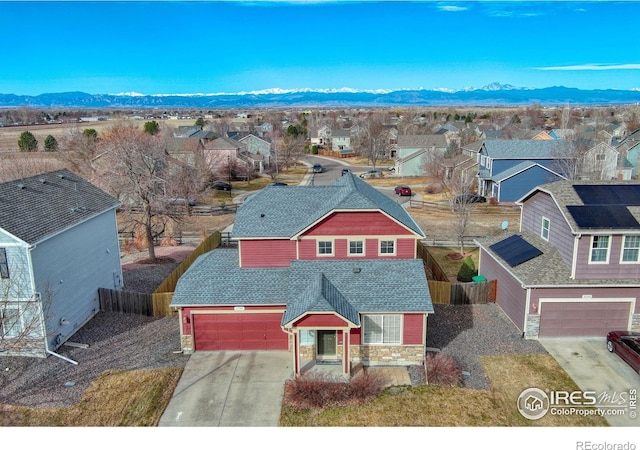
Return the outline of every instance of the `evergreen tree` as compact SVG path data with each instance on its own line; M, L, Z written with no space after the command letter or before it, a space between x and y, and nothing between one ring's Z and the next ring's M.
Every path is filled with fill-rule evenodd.
M58 143L56 139L52 135L48 135L45 140L44 143L44 150L48 152L58 151Z
M28 131L24 131L20 136L18 143L19 148L21 152L33 152L37 151L38 146L38 142L35 137L32 133Z

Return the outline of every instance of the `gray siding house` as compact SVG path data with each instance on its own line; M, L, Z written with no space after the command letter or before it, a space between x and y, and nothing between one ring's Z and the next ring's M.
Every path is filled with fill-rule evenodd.
M116 209L121 205L118 201L80 177L65 169L0 184L0 347L4 355L46 357L58 348L99 311L98 287L118 289L122 287L122 277L116 219Z
M575 181L563 180L537 187L518 200L522 210L520 231L516 234L477 240L480 250L479 273L489 279L497 279L497 302L526 338L564 336L605 336L607 332L615 329L640 331L640 278L640 183L624 181Z

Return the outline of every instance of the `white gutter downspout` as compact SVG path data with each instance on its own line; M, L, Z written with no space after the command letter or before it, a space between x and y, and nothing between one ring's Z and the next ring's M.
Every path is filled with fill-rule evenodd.
M293 359L294 375L297 376L298 374L298 370L302 371L301 370L299 362L299 349L300 348L296 349L296 339L295 332L293 331L287 331L292 329L288 329L283 326L281 326L282 331L287 334L293 338Z

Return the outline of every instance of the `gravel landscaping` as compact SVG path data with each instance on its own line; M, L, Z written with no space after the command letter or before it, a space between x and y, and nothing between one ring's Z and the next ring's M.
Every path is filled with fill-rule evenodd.
M493 355L536 354L548 354L543 346L536 340L528 340L521 337L521 333L510 320L497 304L491 303L474 305L434 305L435 313L428 316L427 337L427 343L428 347L439 349L443 354L451 356L462 370L465 387L479 389L489 389L490 385L480 363L479 357Z
M39 407L66 407L78 402L91 383L105 371L176 367L184 367L189 357L180 353L179 325L176 318L157 318L114 313L99 313L69 340L74 343L87 344L87 349L64 345L56 352L79 363L75 365L54 356L43 359L0 356L0 403ZM479 361L479 356L521 354L548 353L538 341L524 339L514 325L496 304L479 305L434 305L435 313L428 318L427 345L452 357L465 373L464 380L466 387L480 389L491 388ZM151 293L178 263L154 265L130 265L123 273L126 289ZM420 367L413 367L408 371L413 384L424 382L424 374Z
M54 356L41 358L0 357L0 403L38 407L60 407L69 406L79 401L86 390L97 377L107 370L130 370L175 367L184 367L189 357L173 351L180 351L179 326L176 318L165 318L155 319L150 317L113 313L99 313L69 340L75 343L88 344L88 348L77 348L64 345L56 352L79 363L74 365Z

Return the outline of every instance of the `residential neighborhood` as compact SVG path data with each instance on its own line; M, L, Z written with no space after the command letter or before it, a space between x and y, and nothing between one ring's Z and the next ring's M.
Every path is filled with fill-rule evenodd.
M502 111L392 110L191 111L181 120L134 112L117 118L96 110L97 119L38 127L4 123L0 136L0 360L4 365L0 411L8 414L16 407L42 412L45 407L72 408L100 376L144 376L137 370L151 370L164 399L145 422L152 426L344 426L344 422L318 425L312 421L330 406L342 411L383 400L382 392L403 392L418 400L402 407L408 411L435 395L486 406L486 396L507 399L479 415L454 419L446 415L451 404L410 413L399 423L387 423L383 411L399 407L395 402L380 408L376 426L430 426L440 416L467 426L635 426L632 414L531 418L522 410L549 404L534 395L519 400L518 394L542 377L556 384L538 388L632 392L639 378L624 344L640 332L640 182L637 177L640 122L634 109L591 110L559 108L506 109ZM336 396L335 382L354 390L348 397L312 404L310 381ZM29 425L24 413L10 413L7 425ZM70 383L45 384L62 374ZM597 404L589 408L605 412L610 405ZM274 394L257 396L257 385ZM37 148L44 132L48 148Z

